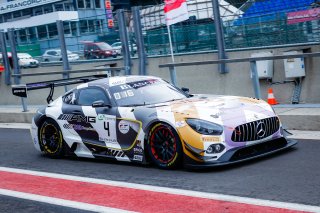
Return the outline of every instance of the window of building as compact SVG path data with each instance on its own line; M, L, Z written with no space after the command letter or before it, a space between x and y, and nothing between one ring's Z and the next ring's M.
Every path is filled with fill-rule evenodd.
M91 0L85 0L85 7L87 8L91 8Z
M58 35L57 27L56 23L51 23L53 24L49 24L48 27L49 36L50 38L55 37Z
M78 2L78 8L85 8L84 1L85 0L80 0L76 1Z
M55 7L55 11L64 11L63 4L55 4L54 7Z
M19 37L21 42L26 42L27 40L27 36L26 29L23 29L19 30Z
M52 13L53 11L53 5L51 4L49 5L45 5L43 8L45 14L48 13Z
M80 20L80 33L87 33L88 31L88 24L87 20Z
M95 3L95 8L101 8L101 4L100 0L96 0L94 1Z
M27 33L29 40L29 41L33 42L37 40L36 36L36 32L35 27L30 27L32 28L28 28Z
M64 28L64 34L66 35L70 35L71 34L70 23L71 22L65 22L67 21L63 22Z
M78 35L77 30L77 22L70 22L71 29L72 33L73 36L77 36Z
M102 26L103 20L95 20L95 32L100 33L102 33Z
M16 18L21 17L21 11L17 11L13 12L13 18Z
M42 26L37 26L38 36L39 39L47 39L48 37L48 35L46 25L40 25Z
M74 11L74 8L72 3L64 3L65 12L66 11Z
M4 16L4 22L6 22L10 20L11 18L12 20L12 13L8 13L4 14L3 18Z
M30 8L22 10L22 16L31 16L32 14L32 10L33 9Z
M89 27L88 31L91 32L95 32L94 20L88 20L88 27Z
M35 7L34 10L34 14L35 16L40 15L44 14L43 13L43 8L41 7Z
M0 23L1 23L5 22L3 21L3 17L4 16L0 15Z

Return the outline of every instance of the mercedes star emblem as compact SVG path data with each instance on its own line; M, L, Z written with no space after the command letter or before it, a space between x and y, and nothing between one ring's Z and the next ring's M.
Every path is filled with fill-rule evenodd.
M256 127L256 131L259 138L261 138L265 136L266 132L266 124L262 122L259 122Z

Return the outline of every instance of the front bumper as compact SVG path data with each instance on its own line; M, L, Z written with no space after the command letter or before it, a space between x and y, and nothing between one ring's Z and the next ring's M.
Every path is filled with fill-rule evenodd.
M206 162L201 164L193 160L185 155L185 162L184 164L186 168L200 169L203 168L216 167L230 165L239 163L262 157L284 150L289 148L297 144L297 141L289 139L283 137L270 141L268 141L250 146L232 149L229 150L220 157L219 160L211 162Z

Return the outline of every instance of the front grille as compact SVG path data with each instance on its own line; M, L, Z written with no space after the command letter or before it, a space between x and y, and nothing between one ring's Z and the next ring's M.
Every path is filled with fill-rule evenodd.
M235 142L243 142L260 140L269 136L273 134L279 130L280 124L278 117L272 117L270 118L264 119L244 124L236 127L234 131L233 132L231 139Z

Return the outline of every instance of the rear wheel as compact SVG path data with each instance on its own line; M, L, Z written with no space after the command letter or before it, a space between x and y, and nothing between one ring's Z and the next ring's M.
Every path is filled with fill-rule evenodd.
M162 123L158 123L151 129L148 135L148 143L147 148L151 159L154 164L161 168L167 169L171 169L180 166L182 158L182 149L180 140L178 135L174 129L170 126L166 124Z
M56 158L61 157L64 155L64 143L62 133L58 125L54 120L50 119L47 119L41 126L39 134L39 142L42 149L45 155L47 156Z

